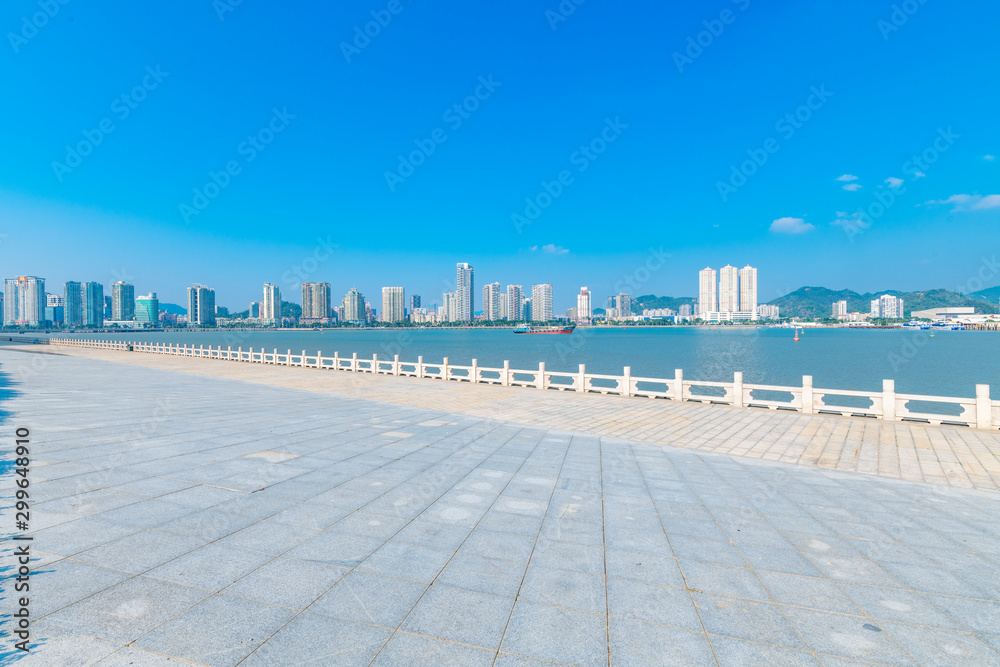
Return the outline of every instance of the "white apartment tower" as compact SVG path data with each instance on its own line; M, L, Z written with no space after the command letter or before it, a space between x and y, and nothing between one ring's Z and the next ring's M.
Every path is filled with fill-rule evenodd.
M699 272L699 312L701 313L718 311L717 272L711 268L707 267Z
M719 270L719 303L718 310L721 312L739 312L739 290L738 285L739 271L731 265L728 265Z
M470 321L474 320L475 313L474 298L474 267L467 263L458 263L456 281L457 315L456 321Z
M44 279L30 276L22 276L6 280L3 304L4 312L3 320L5 325L17 325L38 326L44 321L46 298L44 283Z
M215 294L214 290L203 285L197 284L187 288L188 302L188 326L212 326L216 325L215 302Z
M302 319L319 320L330 318L331 307L330 290L330 284L325 282L304 282L302 285Z
M589 320L592 316L592 300L591 295L587 287L583 286L577 297L577 318L581 320Z
M445 292L443 295L443 313L444 321L449 322L453 322L458 321L458 301L456 292Z
M532 285L531 308L531 320L544 322L553 320L553 289L551 283Z
M871 317L883 319L900 319L904 318L904 300L889 294L885 294L877 299L871 301Z
M841 300L833 303L832 312L832 317L835 319L841 319L846 318L848 313L847 300Z
M484 285L483 290L483 310L484 318L492 321L501 319L501 298L500 285L497 281L493 283Z
M403 322L405 318L405 296L403 287L382 287L382 312L381 321L389 323L396 323Z
M261 311L260 315L261 319L271 323L280 323L281 319L281 297L279 288L273 284L265 283L263 287L263 298L261 304Z
M524 296L522 286L520 285L508 285L506 289L506 298L507 308L506 319L512 321L519 321L523 319Z
M748 265L739 270L739 312L744 313L754 313L757 309L757 268Z

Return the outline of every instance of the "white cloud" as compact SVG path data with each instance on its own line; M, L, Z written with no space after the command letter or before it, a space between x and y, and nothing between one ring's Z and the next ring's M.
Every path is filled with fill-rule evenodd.
M853 181L858 180L857 176L850 174L844 174L834 180L845 182Z
M542 250L547 253L554 254L568 254L569 250L565 248L558 246L554 244L549 244L542 246Z
M855 183L851 183L843 186L844 190L853 192L861 189L863 186L859 184Z
M811 231L815 227L813 225L805 222L802 218L787 217L783 217L773 221L770 226L770 231L778 233L791 234L799 234Z
M922 178L926 177L926 173L919 171L917 171L913 173L914 178Z
M538 246L536 245L532 246L531 245L528 249L529 251L534 252L538 250Z
M948 204L953 205L952 212L959 212L984 210L1000 208L1000 194L983 195L957 194L943 200L932 200L925 203L931 204Z
M983 159L989 161L995 161L995 159L996 159L994 155L985 155Z
M899 178L894 177L890 177L885 179L885 183L889 185L890 188L895 188L904 184L904 180Z
M829 224L844 227L849 230L858 229L865 229L869 227L869 223L863 220L861 213L855 213L851 214L841 211L836 211L837 218Z

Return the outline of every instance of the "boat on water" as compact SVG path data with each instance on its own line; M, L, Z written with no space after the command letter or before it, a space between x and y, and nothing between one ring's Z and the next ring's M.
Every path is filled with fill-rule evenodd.
M515 334L571 334L576 328L576 323L571 323L563 326L559 325L540 326L528 325L517 326L513 330Z

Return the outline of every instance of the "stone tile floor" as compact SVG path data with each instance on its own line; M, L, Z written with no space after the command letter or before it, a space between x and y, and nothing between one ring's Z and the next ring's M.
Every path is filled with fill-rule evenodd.
M1000 495L576 433L465 414L58 355L26 367L24 352L0 350L0 372L15 382L14 395L2 401L6 451L16 427L31 428L32 580L33 650L27 656L14 651L8 634L0 647L0 664L32 665L525 665L796 664L1000 665ZM11 613L10 570L6 570L0 611ZM7 473L0 488L9 507L14 478ZM12 543L5 541L2 566L10 568ZM13 529L8 509L2 531Z

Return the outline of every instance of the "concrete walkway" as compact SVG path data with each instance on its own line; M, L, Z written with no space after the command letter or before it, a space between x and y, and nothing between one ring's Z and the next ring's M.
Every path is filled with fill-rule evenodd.
M810 422L829 427L828 439L850 420L739 412L720 408L479 387L131 355L127 365L78 356L0 350L0 370L17 383L15 396L4 401L6 446L15 427L31 429L32 627L34 647L29 655L15 653L5 635L0 662L27 665L451 665L529 666L534 665L772 664L1000 665L1000 495L984 492L657 445L559 428L567 419L594 430L616 428L609 405L648 411L647 438L668 438L652 425L659 419L685 420L693 438L747 439L735 425L745 419L804 425L781 442L782 458ZM184 374L141 366L191 363ZM254 377L254 383L207 376L215 373ZM2 566L12 566L11 542L5 542ZM14 479L8 473L1 487L9 500ZM7 580L0 611L11 611ZM524 425L547 415L554 425Z
M965 488L1000 491L1000 431L986 431L957 426L933 426L910 422L891 422L831 415L814 415L727 406L563 392L352 373L89 349L52 347L45 350L70 355L298 389L339 396L370 399L568 431L741 456Z

